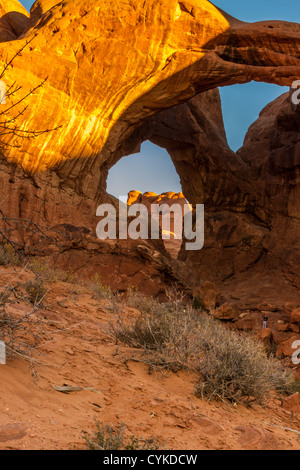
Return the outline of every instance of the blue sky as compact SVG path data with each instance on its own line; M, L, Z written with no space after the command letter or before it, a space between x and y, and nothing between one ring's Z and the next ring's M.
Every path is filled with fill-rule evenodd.
M31 7L34 2L30 0L23 0L19 2L29 11Z
M143 191L153 191L159 193L167 191L181 191L179 178L169 156L166 151L155 146L149 142L145 142L142 146L141 153L121 159L109 172L107 191L118 197L126 194L132 189ZM220 88L225 126L229 143L232 149L236 150L242 146L247 129L257 118L263 107L287 90L287 88L269 84L252 82L247 84ZM233 16L245 21L280 20L300 22L300 13L299 0L254 0L250 2L243 0L216 0L212 2ZM22 0L21 3L29 10L33 2L29 0Z

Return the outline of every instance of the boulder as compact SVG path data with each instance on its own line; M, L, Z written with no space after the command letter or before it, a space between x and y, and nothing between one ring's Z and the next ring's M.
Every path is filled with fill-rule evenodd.
M288 357L292 358L293 353L295 352L295 348L293 348L293 346L294 342L300 339L300 336L292 336L292 337L285 341L284 341L278 345L276 352L276 356L279 358Z
M257 337L262 340L266 340L271 341L273 336L271 328L264 328L266 329L262 329L257 333Z
M215 309L219 302L221 294L217 286L211 282L205 281L199 286L194 289L193 294L193 299L198 302L202 305L204 309L210 311Z
M29 15L26 9L16 0L0 0L0 42L11 41L16 39L30 27L30 22Z
M291 411L296 413L300 413L300 397L299 393L294 393L294 394L290 396L283 399L282 400L282 408L283 408L288 411Z
M300 331L300 326L295 324L290 324L289 327L290 325L290 330L294 332L295 333L299 333Z
M262 320L257 318L257 314L253 313L251 313L246 316L242 318L238 319L238 321L234 324L236 329L243 331L250 331L260 329L262 326Z
M291 323L300 325L300 308L297 308L292 310L290 319Z
M285 332L289 330L290 329L290 325L287 323L283 323L285 322L279 323L278 321L277 326L277 330L279 331L283 331Z
M233 303L225 303L220 307L213 311L213 315L216 319L223 320L234 320L238 319L240 314L240 310L238 305Z

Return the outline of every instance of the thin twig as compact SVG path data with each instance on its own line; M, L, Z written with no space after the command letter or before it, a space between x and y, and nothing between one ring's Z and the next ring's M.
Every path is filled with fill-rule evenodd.
M268 423L263 421L263 423L269 426L273 426L280 429L287 431L289 431L295 433L300 436L300 431L299 431L289 428L277 425L273 423Z

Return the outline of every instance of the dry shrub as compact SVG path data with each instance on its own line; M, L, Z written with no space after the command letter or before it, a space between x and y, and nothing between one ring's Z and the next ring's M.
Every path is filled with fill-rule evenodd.
M149 296L147 296L137 291L136 291L134 287L132 287L127 290L126 297L123 298L123 301L128 307L137 309L144 313L153 313L157 308L158 303L153 297Z
M3 291L0 295L2 300L0 306L0 340L5 342L8 357L21 356L27 359L30 358L31 352L36 347L43 336L43 332L37 320L32 318L31 313L20 315L8 313L7 306L11 303L8 292Z
M120 314L116 323L112 328L112 333L115 339L142 351L147 363L153 368L162 368L176 371L185 368L191 369L198 372L199 376L196 387L196 396L226 400L233 402L257 401L262 402L273 389L279 392L291 392L294 382L292 373L288 370L283 369L279 361L272 357L268 357L262 343L245 334L228 330L224 325L207 315L200 314L191 308L185 308L180 304L161 304L153 300L146 300L143 305L140 297L140 314L131 324Z
M126 427L124 423L119 426L113 426L107 425L100 426L99 422L96 422L96 431L92 437L84 436L85 441L90 451L91 450L159 450L159 442L157 438L149 439L142 439L132 435L129 437L125 436Z
M4 290L5 291L0 292L0 309L6 306L6 305L9 301L9 299L10 297L8 292Z
M39 278L45 281L50 282L55 282L59 281L64 282L70 282L70 283L74 281L72 274L56 267L52 267L47 261L40 259L36 258L32 258L28 264L28 268Z
M268 357L262 343L247 335L231 331L213 319L204 317L199 328L199 368L200 376L196 388L196 395L203 397L225 399L233 402L252 401L262 402L271 390L282 392L288 392L293 385L293 374L288 370L283 369L280 362L272 357Z
M171 303L162 304L152 299L145 298L144 304L141 297L139 297L139 303L134 302L135 308L139 307L140 315L135 319L133 323L129 324L124 316L119 315L116 324L111 327L111 331L116 341L120 341L134 348L138 348L143 350L147 357L147 362L153 369L161 368L176 371L190 367L197 351L197 343L195 334L197 319L192 311L179 308L174 308Z
M89 282L86 284L89 289L93 292L94 296L96 299L103 298L108 299L112 299L113 295L114 295L109 287L103 284L101 278L97 273L95 276L91 278Z
M21 261L18 252L14 249L12 245L8 243L4 243L6 244L0 246L0 265L7 266L5 265L9 265L18 266L19 265Z
M47 293L47 290L42 279L36 279L35 280L31 280L26 282L24 287L28 295L28 298L33 305L39 305L45 297Z

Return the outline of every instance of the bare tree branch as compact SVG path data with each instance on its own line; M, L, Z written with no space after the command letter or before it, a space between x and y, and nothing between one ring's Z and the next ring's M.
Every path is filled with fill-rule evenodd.
M48 76L39 83L39 84L32 88L25 94L19 98L16 98L16 94L22 89L22 86L14 82L7 87L6 93L6 97L11 103L6 109L0 112L0 152L7 148L19 148L22 146L16 142L12 144L6 141L7 136L16 137L17 139L26 140L33 139L43 134L57 130L63 126L59 126L40 130L24 129L20 123L19 125L20 118L24 115L29 106L25 104L27 98L35 93L39 89L43 87L48 78ZM21 55L24 50L33 40L37 36L35 35L22 46L10 59L6 58L6 62L0 75L0 80L5 79L5 74L14 61L16 57ZM12 115L9 116L10 111Z

